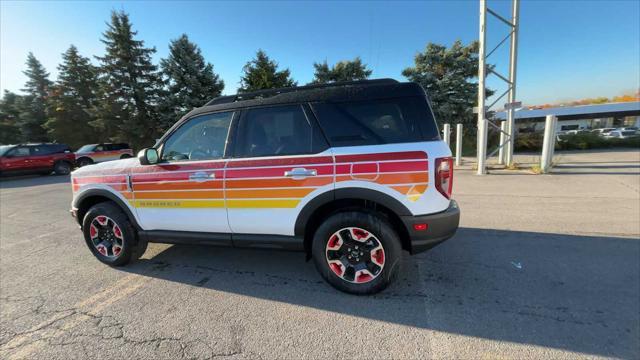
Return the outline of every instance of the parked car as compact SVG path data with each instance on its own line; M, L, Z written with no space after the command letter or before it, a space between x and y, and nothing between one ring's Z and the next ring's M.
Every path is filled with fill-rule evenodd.
M570 130L566 131L565 135L570 135L585 134L591 132L588 130L583 129L579 129L577 130Z
M636 134L638 134L639 130L639 128L637 127L622 127L615 130L626 131L632 131Z
M102 262L114 266L123 265L141 256L149 242L210 244L239 247L272 248L304 251L314 262L322 277L339 290L360 294L376 293L386 287L398 271L402 249L414 254L430 249L454 235L458 227L460 211L452 197L453 167L450 149L441 139L425 91L416 83L401 83L386 79L280 89L221 97L187 114L170 129L154 147L141 150L137 157L80 168L72 173L73 198L71 213L79 223L90 251Z
M89 144L83 146L76 151L76 161L79 167L101 162L122 159L133 157L133 151L127 143L103 143L101 144Z
M600 129L595 129L591 131L593 133L598 135L603 136L616 129L614 128L598 128Z
M0 173L4 175L11 174L21 174L34 173L49 174L53 172L58 175L64 175L70 173L74 165L75 157L70 148L64 144L57 144L43 143L41 144L28 144L6 145L0 146Z
M605 135L605 138L610 139L623 139L631 137L637 136L636 131L631 130L626 131L622 131L622 130L617 129L610 132Z

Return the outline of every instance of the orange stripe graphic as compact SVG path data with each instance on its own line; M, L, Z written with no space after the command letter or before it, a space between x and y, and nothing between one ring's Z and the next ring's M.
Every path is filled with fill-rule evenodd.
M223 199L223 190L213 190L211 191L177 191L155 192L137 192L135 197L137 200L144 199Z
M215 180L217 181L195 182L165 182L143 183L134 183L133 186L134 191L147 190L181 190L200 189L204 190L211 189L222 189L223 184L221 180Z
M286 189L279 189L274 189L245 190L227 190L227 199L234 199L269 198L301 198L305 196L316 189L314 188Z
M227 180L226 185L228 189L257 188L284 187L313 186L323 186L332 183L334 177L330 176L325 177L315 177L298 180L288 178L272 179L261 179L245 180L239 179Z

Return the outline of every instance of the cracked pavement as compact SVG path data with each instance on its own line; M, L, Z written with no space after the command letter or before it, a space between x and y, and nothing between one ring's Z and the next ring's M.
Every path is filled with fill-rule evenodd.
M456 237L427 253L404 257L403 268L395 284L375 296L361 297L340 293L324 283L302 253L152 244L141 260L124 268L110 268L93 259L68 211L71 195L68 177L20 177L0 180L0 359L206 359L315 358L640 358L640 151L559 153L562 163L550 177L520 174L478 177L468 170L456 171L454 193L462 209L462 226Z

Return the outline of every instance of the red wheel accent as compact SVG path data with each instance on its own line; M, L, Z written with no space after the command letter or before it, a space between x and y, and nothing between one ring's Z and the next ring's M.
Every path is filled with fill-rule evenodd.
M358 283L364 283L372 280L374 278L368 273L360 273L360 274L356 276L355 282Z
M98 225L106 226L108 222L108 218L105 216L98 216L97 218L96 216L96 221L100 224Z
M116 245L115 244L112 248L114 255L117 256L119 255L122 249L122 247Z
M90 230L90 235L91 239L93 239L97 236L98 232L97 228L92 224L91 223Z
M342 276L344 272L344 267L342 264L335 262L331 263L329 265L332 271L338 276Z
M352 228L351 232L352 234L355 238L355 240L360 240L368 238L369 234L368 232L362 229L356 228Z
M119 238L119 239L123 240L122 233L118 225L114 223L113 230L115 237Z
M378 265L382 266L384 264L385 258L384 250L382 248L378 248L373 250L371 255L372 261Z
M108 256L108 252L106 247L104 245L100 244L96 246L97 251L104 256Z

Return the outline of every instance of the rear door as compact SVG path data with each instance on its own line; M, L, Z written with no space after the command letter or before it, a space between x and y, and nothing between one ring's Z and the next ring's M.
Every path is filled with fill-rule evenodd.
M230 227L234 234L256 234L293 235L295 221L300 210L309 200L322 193L333 189L333 157L317 125L300 104L247 109L241 117L235 141L234 158L228 161L225 173L225 186L226 202ZM234 245L242 247L243 236L234 236Z
M55 150L54 146L44 145L37 146L31 146L31 155L30 159L32 167L36 169L52 169L53 165L53 158L52 154Z
M142 227L146 230L166 230L217 233L230 233L224 202L224 193L223 189L226 141L234 112L225 112L197 116L190 119L172 133L161 146L161 162L156 165L140 166L133 169L131 175L131 184L134 196L132 203L136 210Z

